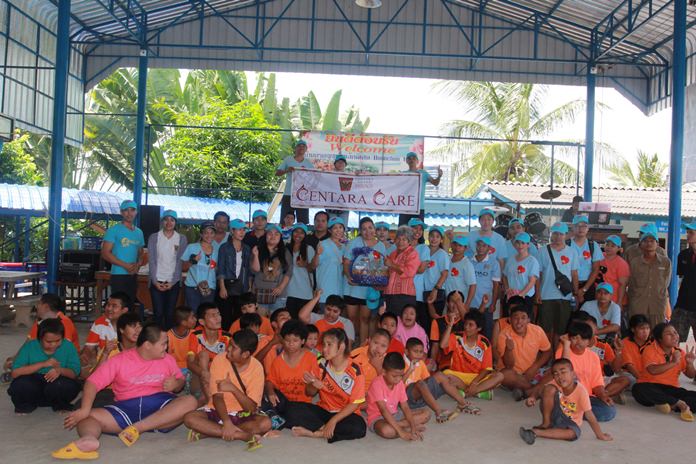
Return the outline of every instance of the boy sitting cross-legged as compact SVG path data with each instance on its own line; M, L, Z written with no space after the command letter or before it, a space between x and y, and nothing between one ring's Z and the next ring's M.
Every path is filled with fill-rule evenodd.
M551 369L553 381L544 386L541 398L542 423L538 426L531 429L520 427L519 432L522 439L529 445L533 444L538 437L560 440L574 441L580 437L583 417L588 421L597 438L605 441L612 440L611 436L603 432L593 413L588 392L576 378L571 361L565 358L559 358L553 362ZM536 402L537 398L533 396L528 398L526 402L527 406L533 406Z
M408 441L422 438L422 433L425 429L424 425L430 418L430 413L424 410L412 412L408 404L408 400L403 381L406 364L403 358L400 354L392 352L387 354L384 359L382 375L378 376L373 382L367 394L367 411L369 428L382 437L390 439L399 438Z
M271 421L267 416L256 413L261 403L264 387L264 376L262 364L252 356L258 344L258 336L250 330L244 328L233 335L227 351L216 356L210 364L210 387L211 399L206 406L185 416L184 423L191 429L188 440L193 441L208 437L217 437L227 441L240 440L247 443L247 451L258 449L260 436L271 429Z

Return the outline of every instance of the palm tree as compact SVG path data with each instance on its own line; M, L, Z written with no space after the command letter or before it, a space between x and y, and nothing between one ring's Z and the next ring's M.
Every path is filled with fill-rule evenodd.
M352 106L340 117L340 107L342 91L338 90L332 96L329 102L323 112L314 92L310 91L307 96L302 97L298 100L293 108L294 117L292 122L295 129L311 130L334 131L342 131L354 133L362 133L366 131L370 123L369 117L364 121L360 119L359 110Z
M571 101L545 114L541 114L541 107L547 92L547 87L533 84L448 81L440 81L434 87L444 94L453 98L465 108L472 108L475 120L455 120L447 122L442 129L443 136L469 138L469 140L450 140L434 150L434 155L439 157L454 156L454 174L462 185L458 194L468 196L474 193L485 181L514 181L525 182L548 181L550 173L550 158L544 146L528 142L548 135L560 126L574 121L577 116L584 111L585 102L580 100ZM568 155L557 150L554 174L557 183L574 183L576 171L568 161Z
M630 163L624 158L619 157L616 161L606 168L612 175L611 180L625 186L652 188L659 188L666 187L667 183L666 179L668 164L661 161L657 153L650 155L642 150L638 150L638 162L637 171L636 173Z

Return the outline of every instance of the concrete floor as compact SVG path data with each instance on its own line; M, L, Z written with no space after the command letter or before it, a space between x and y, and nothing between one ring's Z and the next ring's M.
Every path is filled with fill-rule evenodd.
M653 410L637 405L629 395L628 404L619 407L618 418L602 427L615 438L612 442L597 441L588 425L583 424L583 435L578 441L570 443L539 439L533 447L523 443L518 435L518 427L539 424L540 416L536 408L527 408L521 403L515 403L507 392L497 390L495 400L491 402L476 400L484 413L478 417L461 415L452 422L441 425L430 423L423 442L386 441L369 432L365 439L329 445L321 440L295 439L285 430L280 437L264 440L264 447L252 453L245 453L242 443L229 443L211 439L192 444L186 443L186 431L183 426L166 435L147 434L132 448L126 448L116 437L103 437L100 463L185 463L216 462L233 459L243 459L245 463L369 463L374 462L411 464L427 462L446 464L471 459L477 463L524 462L547 463L609 463L688 462L693 458L696 446L689 440L696 436L696 423L683 423L676 414L665 416ZM3 446L0 462L25 463L55 462L49 453L75 439L76 433L62 429L62 417L44 407L27 416L15 416L4 386L0 401L0 434ZM0 330L0 357L12 356L23 340L27 329L2 326ZM683 386L696 390L696 385L684 378ZM77 329L83 334L89 327L81 323ZM450 408L453 403L449 400L442 400Z

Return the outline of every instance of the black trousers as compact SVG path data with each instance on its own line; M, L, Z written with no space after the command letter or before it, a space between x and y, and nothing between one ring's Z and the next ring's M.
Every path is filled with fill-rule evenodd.
M668 404L673 407L679 400L684 401L692 411L696 411L696 391L687 390L683 388L667 385L655 383L636 383L633 387L632 392L635 399L638 403L644 406L651 407L660 404Z
M283 195L281 202L281 222L282 222L286 214L294 213L296 222L300 222L306 225L309 224L309 210L305 208L295 208L291 207L291 199L289 195Z
M180 291L180 283L178 282L165 292L159 290L152 284L149 289L152 301L154 317L154 321L161 327L168 331L174 324L173 319L173 314Z
M233 323L241 316L239 301L239 295L234 295L229 293L229 287L228 290L228 297L225 299L220 298L218 289L216 292L215 297L215 301L222 317L221 326L223 330L228 331Z
M137 275L111 275L110 280L111 294L118 292L123 292L128 295L134 307L129 308L129 311L134 311L135 309L137 289Z
M284 410L283 415L286 420L286 427L300 426L314 432L318 430L328 422L335 414L325 410L317 405L308 403L292 402L287 402ZM363 418L358 414L350 414L350 416L345 418L337 423L335 429L333 437L327 441L331 443L340 441L357 439L365 437L367 427Z
M50 406L54 411L65 410L73 410L71 402L75 399L81 390L81 384L76 380L61 376L53 382L47 382L42 374L31 374L18 377L13 380L9 387L8 392L14 405L16 413L29 413L33 411L38 407L46 407Z

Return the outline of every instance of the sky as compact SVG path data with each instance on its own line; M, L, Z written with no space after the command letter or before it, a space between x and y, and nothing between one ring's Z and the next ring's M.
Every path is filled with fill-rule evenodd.
M432 88L436 80L407 78L286 73L277 73L276 83L279 95L294 100L313 90L323 109L336 90L342 90L341 111L354 104L359 109L362 120L369 116L371 121L368 131L374 133L426 135L439 135L442 126L446 121L454 119L473 119L471 113ZM595 129L595 139L610 145L621 155L634 164L638 149L651 153L657 153L663 161L668 162L670 145L671 114L669 109L648 117L614 89L597 87L596 98L606 109L596 112ZM586 98L585 87L567 86L549 86L544 113L569 101ZM585 136L585 115L550 136L548 140L568 140L583 141ZM609 174L596 167L595 174L595 185L609 184ZM253 81L253 72L248 78ZM426 163L428 146L426 142Z

